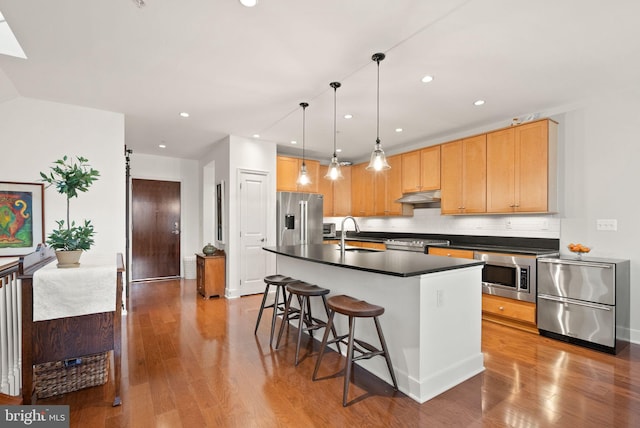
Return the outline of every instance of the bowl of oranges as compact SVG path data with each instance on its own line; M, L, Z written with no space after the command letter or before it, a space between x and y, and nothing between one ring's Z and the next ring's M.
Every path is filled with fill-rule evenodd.
M576 254L578 259L581 259L583 255L590 252L592 248L579 243L570 243L568 246L569 251L574 252L572 253Z

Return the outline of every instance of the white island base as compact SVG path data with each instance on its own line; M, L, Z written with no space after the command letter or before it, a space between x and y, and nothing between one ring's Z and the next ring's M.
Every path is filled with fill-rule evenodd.
M388 347L400 391L421 403L434 397L483 371L483 355L481 351L481 265L442 271L415 276L402 277L370 272L344 267L314 262L277 254L277 272L332 290L330 295L345 294L385 307L385 313L379 318ZM355 336L376 346L379 342L373 321L369 319L357 319ZM361 366L388 383L392 383L383 357L356 362ZM335 321L339 335L348 332L348 317L336 314ZM313 315L325 319L324 310L314 301Z

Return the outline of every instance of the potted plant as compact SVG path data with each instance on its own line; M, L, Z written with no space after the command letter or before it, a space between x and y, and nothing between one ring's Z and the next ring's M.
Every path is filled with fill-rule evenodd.
M79 267L79 261L82 251L89 250L94 243L93 237L95 232L90 220L84 220L84 224L76 225L75 221L70 221L70 199L78 196L79 192L86 192L93 182L100 176L98 171L90 167L86 158L79 156L74 160L65 155L63 158L55 161L49 173L40 172L41 180L46 183L48 187L54 185L59 194L66 195L66 220L60 220L56 221L58 228L48 235L46 243L51 247L55 249L58 260L58 267Z

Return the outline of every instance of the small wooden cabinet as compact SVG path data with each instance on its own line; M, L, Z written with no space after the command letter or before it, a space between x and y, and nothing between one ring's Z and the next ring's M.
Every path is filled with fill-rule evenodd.
M373 216L375 213L375 205L374 190L375 188L374 173L366 170L367 163L363 163L352 166L351 197L351 211L353 216L363 217L364 216Z
M437 145L410 152L402 153L402 192L405 193L440 189L441 158L440 160L441 150L440 145Z
M529 332L538 333L536 325L536 304L493 295L482 294L482 307L483 319Z
M217 296L223 296L225 291L225 268L226 258L224 252L210 256L199 253L196 254L196 263L197 277L196 281L198 293L205 298Z
M402 159L401 155L387 156L387 161L392 169L373 173L375 184L375 196L374 211L376 216L395 216L403 214L403 207L401 203L394 202L402 196Z
M307 172L311 180L311 184L304 186L297 185L297 180L302 162L301 158L282 156L277 156L276 165L277 169L276 176L276 183L277 191L300 192L318 193L319 189L319 182L320 162L315 160L305 159L305 164L307 168Z

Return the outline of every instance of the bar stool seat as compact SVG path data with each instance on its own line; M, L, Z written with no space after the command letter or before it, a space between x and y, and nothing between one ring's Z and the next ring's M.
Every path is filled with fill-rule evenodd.
M388 350L378 318L384 313L384 307L376 305L345 295L331 296L327 301L329 312L327 325L312 378L315 381L327 345L334 343L345 343L346 338L347 351L344 380L343 395L343 407L347 406L348 392L353 362L362 359L369 359L375 356L384 356L393 384L394 389L397 390L397 383ZM381 349L354 337L355 323L355 318L373 318L379 338ZM328 341L328 331L334 328L333 321L336 312L349 317L349 333L336 337L332 340ZM358 351L359 355L354 357L354 351Z
M285 308L283 318L276 343L276 349L279 348L281 338L286 325L288 325L291 320L298 319L298 329L295 360L295 365L299 365L299 354L302 335L304 331L308 332L313 338L313 331L322 328L326 328L327 322L313 317L311 310L310 297L321 297L327 318L329 315L327 304L326 296L331 290L301 281L287 284L286 288L289 294ZM291 305L291 302L294 295L297 297L300 310L296 311ZM338 337L335 330L332 326L334 338Z
M270 335L270 346L272 346L277 317L284 314L284 307L286 304L287 298L285 288L288 284L299 281L298 280L281 274L275 274L264 277L264 281L266 285L262 301L254 330L254 334L256 334L261 320L264 309L273 308L272 321ZM276 292L274 302L268 305L265 305L271 286L276 286ZM279 302L282 288L282 302Z

